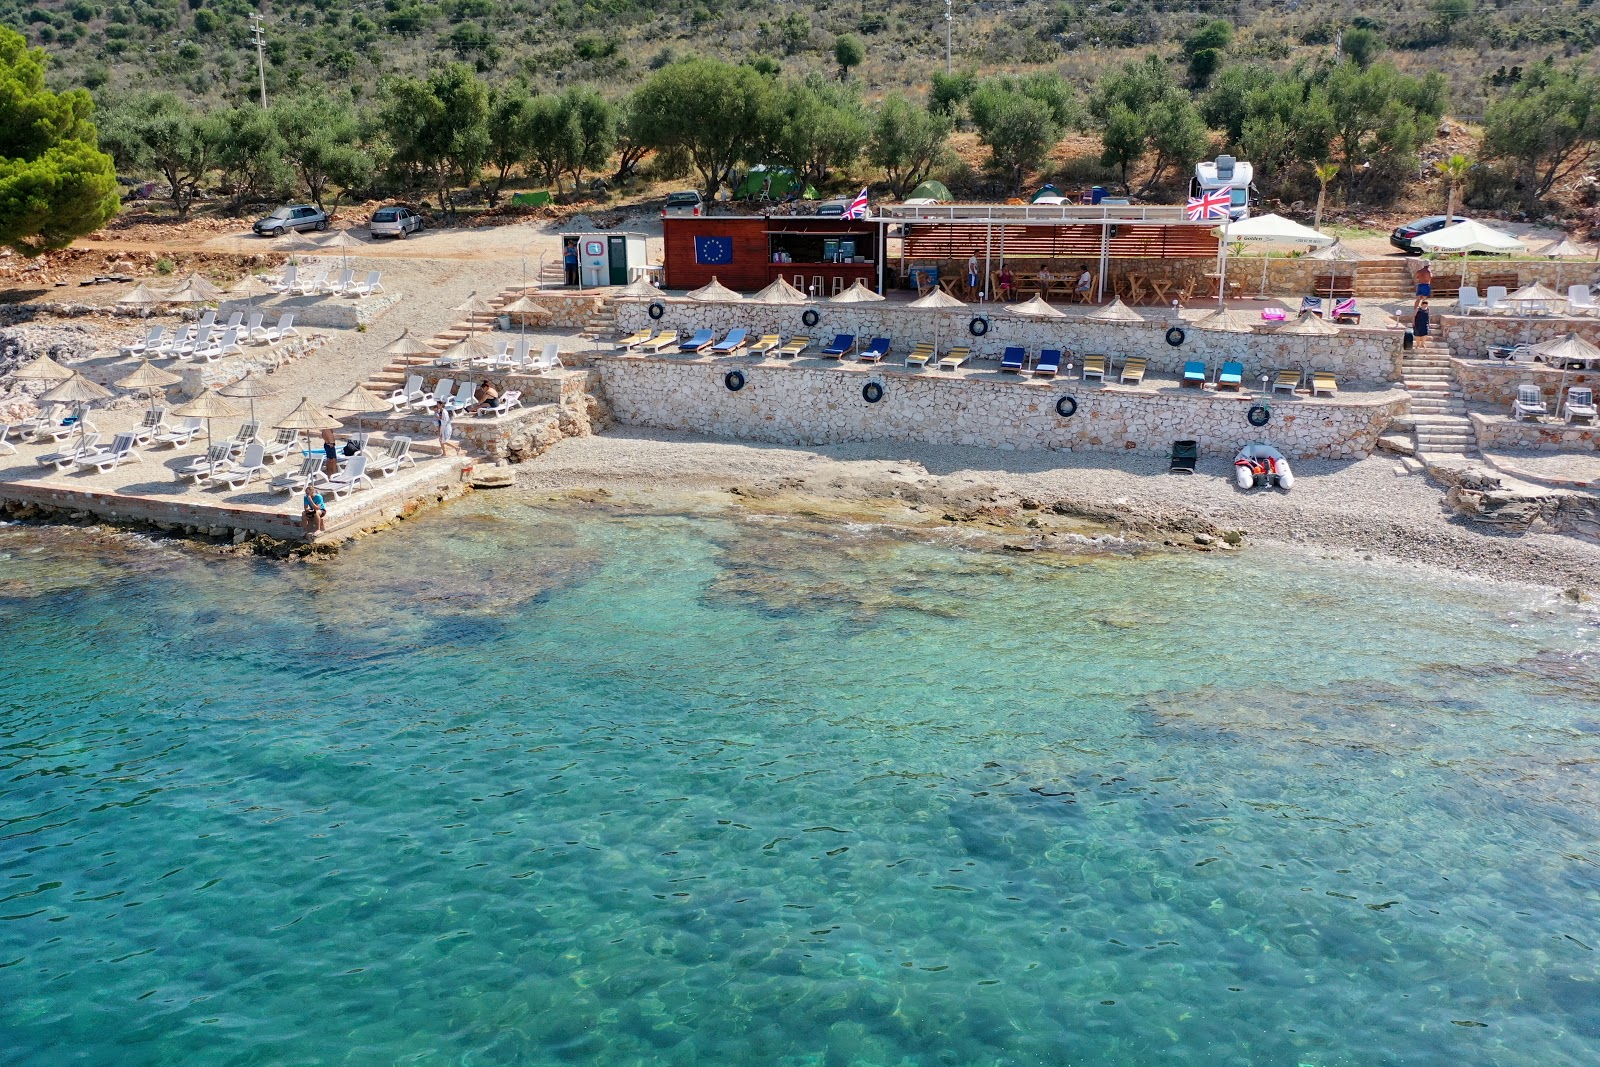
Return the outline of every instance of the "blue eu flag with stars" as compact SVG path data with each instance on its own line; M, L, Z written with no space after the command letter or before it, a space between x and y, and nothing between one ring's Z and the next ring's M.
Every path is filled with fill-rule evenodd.
M703 236L695 238L695 255L697 263L703 265L722 265L731 263L733 256L732 241L730 237L710 237Z

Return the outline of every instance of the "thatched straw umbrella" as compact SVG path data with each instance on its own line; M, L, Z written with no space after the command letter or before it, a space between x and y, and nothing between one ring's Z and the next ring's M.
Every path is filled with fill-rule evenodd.
M277 429L288 429L307 434L324 430L335 430L343 427L339 421L311 403L308 397L302 397L301 403L273 427ZM306 452L310 452L309 439L303 447Z
M182 380L181 376L154 366L146 359L141 359L134 370L116 382L118 387L133 390L148 390L152 413L156 410L155 400L157 392Z
M222 290L197 272L192 272L180 282L179 289L191 290L205 300L219 300L224 295Z
M1123 302L1120 297L1114 297L1113 301L1089 312L1085 316L1086 321L1125 323L1141 323L1145 321L1141 314Z
M742 295L726 287L714 276L708 284L685 294L687 298L698 301L743 301Z
M164 299L162 295L151 289L141 281L115 301L118 306L140 308L148 312Z
M1194 324L1198 329L1221 332L1242 333L1254 333L1255 322L1242 313L1223 307L1210 312L1195 321Z
M850 304L855 303L878 302L885 300L884 296L867 287L863 279L858 278L852 285L843 292L830 298L828 302L834 304Z
M948 318L952 312L966 309L968 305L941 289L935 289L906 305L911 308L931 310L937 312L934 319L934 346L936 355L939 348L939 335L941 323Z
M780 277L750 297L751 302L774 305L795 305L807 303L807 296L783 278Z
M255 404L256 399L276 396L280 391L251 369L240 379L218 390L219 394L233 398L249 400L251 422L256 421Z
M1011 315L1034 319L1067 319L1067 315L1044 300L1042 296L1037 294L1026 301L1006 306L1005 312Z
M61 382L73 377L75 372L64 367L55 361L47 354L42 354L34 360L18 369L13 376L17 380L30 381Z
M421 356L435 357L436 351L434 347L411 335L410 328L405 328L401 335L382 350L385 355L397 356L405 358L408 364L414 361L410 357Z
M43 395L40 401L54 403L61 402L74 404L79 430L79 449L82 450L86 432L85 410L90 403L112 397L112 392L83 376L80 372L72 372L69 377Z
M210 388L205 388L194 399L173 410L174 415L186 418L200 418L206 422L207 451L208 457L212 447L212 420L216 418L227 418L236 417L242 414L239 408L228 399Z
M344 394L325 405L326 410L359 414L387 410L388 406L384 401L362 385L357 384Z
M642 275L616 291L616 296L626 298L653 299L664 297L666 294L645 276Z

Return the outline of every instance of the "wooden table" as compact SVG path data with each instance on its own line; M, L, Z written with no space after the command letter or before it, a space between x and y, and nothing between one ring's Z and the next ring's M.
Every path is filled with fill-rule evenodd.
M1158 303L1163 305L1167 304L1167 295L1173 284L1170 280L1152 277L1148 280L1152 291L1152 304Z

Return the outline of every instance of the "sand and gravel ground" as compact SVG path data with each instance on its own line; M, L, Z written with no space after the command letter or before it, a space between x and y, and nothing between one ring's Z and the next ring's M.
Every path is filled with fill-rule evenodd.
M1229 457L1205 458L1195 476L1169 474L1161 457L1080 453L1007 453L976 448L878 443L803 448L725 441L663 431L615 429L596 437L566 440L519 469L519 484L530 491L552 493L595 490L666 501L678 496L750 507L865 517L878 512L888 521L928 524L975 522L1008 531L1025 542L1032 535L1029 516L1062 513L1136 531L1137 536L1193 542L1190 534L1206 530L1241 531L1249 542L1281 542L1389 558L1471 575L1593 591L1600 586L1600 546L1561 534L1503 535L1453 518L1444 506L1442 488L1418 475L1396 475L1393 458L1375 457L1355 462L1301 461L1293 493L1237 490Z

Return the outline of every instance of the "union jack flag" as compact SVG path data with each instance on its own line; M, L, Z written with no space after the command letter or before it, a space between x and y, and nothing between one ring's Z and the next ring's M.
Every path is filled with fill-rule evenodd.
M1203 192L1200 197L1188 197L1186 205L1186 218L1191 221L1218 218L1227 218L1232 194L1227 190Z
M861 191L851 203L842 216L846 219L863 219L868 216L869 204L867 188L863 187Z

